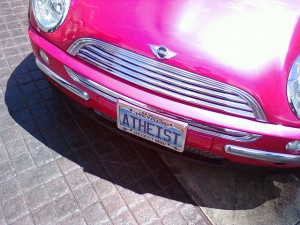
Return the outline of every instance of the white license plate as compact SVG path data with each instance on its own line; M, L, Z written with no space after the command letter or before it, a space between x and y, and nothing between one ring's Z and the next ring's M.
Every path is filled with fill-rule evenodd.
M140 108L132 105L123 101L119 100L117 104L117 112L118 116L117 121L118 128L125 131L164 146L172 149L179 152L183 152L186 137L187 127L187 123L182 122L174 120L146 110Z

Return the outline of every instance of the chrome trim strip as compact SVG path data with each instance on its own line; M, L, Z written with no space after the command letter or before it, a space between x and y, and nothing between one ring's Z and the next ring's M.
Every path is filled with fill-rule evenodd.
M185 122L189 124L188 128L197 132L198 132L218 137L230 140L241 142L252 142L262 137L259 135L228 129L210 125L207 125L191 121L190 119L182 118L184 117L175 116L166 112L147 106L147 105L132 99L106 88L99 84L76 73L67 67L65 66L66 70L72 79L77 82L84 87L115 103L116 103L118 98L128 102L140 107L157 113L161 113L175 119Z
M91 91L92 91L109 100L116 103L118 98L123 99L123 100L141 107L143 108L151 109L144 104L134 100L126 97L115 92L101 85L76 73L67 67L65 65L65 68L68 73L72 79Z
M52 71L47 67L38 59L36 57L36 63L39 68L50 78L74 94L83 99L87 101L88 99L89 101L89 96L88 94L77 87L68 82Z
M75 41L68 50L70 54L77 56L97 67L106 71L116 76L143 87L190 103L195 104L240 116L266 122L266 118L262 109L255 99L251 95L244 91L230 85L219 82L203 76L186 71L180 69L154 60L137 54L110 44L97 40L89 38L83 38Z
M262 135L253 134L235 130L209 125L205 125L200 123L196 123L191 121L189 121L189 129L202 133L218 137L225 139L230 140L241 142L252 142L257 140L262 137L260 136Z
M224 149L228 154L230 154L249 158L259 160L277 163L297 164L300 164L300 155L283 154L281 153L268 152L260 150L253 149L236 146L230 145L226 145Z

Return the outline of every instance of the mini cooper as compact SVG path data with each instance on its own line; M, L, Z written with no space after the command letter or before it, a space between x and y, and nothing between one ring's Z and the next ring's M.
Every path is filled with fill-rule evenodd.
M84 107L111 121L111 126L131 137L160 149L173 152L179 155L223 162L282 168L300 167L300 4L298 0L253 1L163 0L31 0L29 8L29 35L37 65L51 82L56 87Z

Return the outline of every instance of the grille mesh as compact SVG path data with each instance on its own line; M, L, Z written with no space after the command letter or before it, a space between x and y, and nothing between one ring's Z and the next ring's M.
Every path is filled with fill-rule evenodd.
M258 103L247 93L237 88L202 76L197 74L191 73L148 58L110 44L100 41L92 39L79 39L67 50L72 54L97 67L111 74L142 87L159 93L174 98L193 104L243 117L265 121L263 112Z
M192 147L187 146L186 148L185 146L185 151L198 155L208 158L214 159L217 160L222 160L226 158L223 157L208 151L206 151Z

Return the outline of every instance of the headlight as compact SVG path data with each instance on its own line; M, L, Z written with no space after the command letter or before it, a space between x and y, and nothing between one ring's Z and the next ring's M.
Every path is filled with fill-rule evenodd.
M32 4L34 16L37 22L40 29L46 32L52 32L58 28L63 22L65 18L66 17L70 6L70 1L72 0L32 0Z
M287 87L287 93L290 106L295 115L300 119L300 56L298 56L298 57L293 64L289 74L288 82Z

